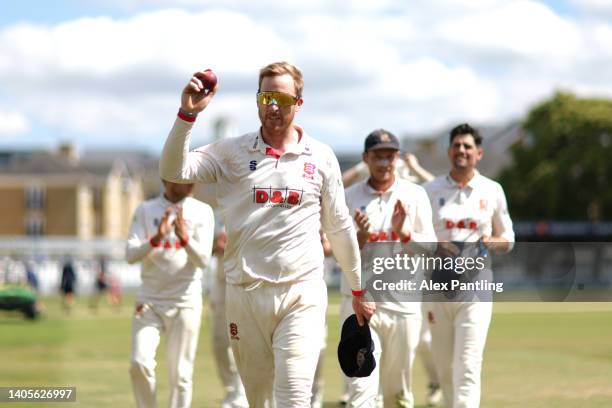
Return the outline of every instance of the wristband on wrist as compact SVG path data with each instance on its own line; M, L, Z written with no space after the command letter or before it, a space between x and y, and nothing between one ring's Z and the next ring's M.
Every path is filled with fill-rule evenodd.
M156 241L155 236L154 236L150 238L149 242L152 247L160 247L161 245L161 240L157 240Z
M367 291L366 289L361 289L363 290L353 290L351 291L353 296L360 297L364 295Z
M198 115L197 113L193 113L189 112L186 111L181 108L180 107L177 116L181 119L188 122L195 122L196 119Z
M189 242L189 238L188 235L184 241L181 237L179 237L179 241L182 247L186 247Z

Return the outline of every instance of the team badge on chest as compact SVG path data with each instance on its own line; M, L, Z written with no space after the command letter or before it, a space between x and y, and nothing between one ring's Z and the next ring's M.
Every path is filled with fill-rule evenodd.
M314 179L314 175L315 173L316 167L314 164L305 162L304 165L303 172L304 170L303 176L304 178L312 180Z

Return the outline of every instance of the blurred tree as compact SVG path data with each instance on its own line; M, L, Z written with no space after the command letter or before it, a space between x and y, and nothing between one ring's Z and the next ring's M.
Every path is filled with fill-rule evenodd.
M609 184L612 179L612 101L605 99L581 99L570 93L558 92L549 100L533 108L528 115L523 125L524 135L511 149L513 164L500 173L500 181L506 192L513 217L519 219L591 220L595 221L612 218L612 189Z

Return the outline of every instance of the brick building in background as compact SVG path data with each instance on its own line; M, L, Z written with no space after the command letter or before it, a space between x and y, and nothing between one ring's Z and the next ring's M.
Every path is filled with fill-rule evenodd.
M127 234L133 212L144 197L142 172L128 166L126 162L119 157L105 161L88 160L87 154L80 158L73 145L61 145L57 152L38 151L13 153L6 152L0 156L0 236L6 238L11 237L69 237L81 239L101 238L106 239L124 239Z

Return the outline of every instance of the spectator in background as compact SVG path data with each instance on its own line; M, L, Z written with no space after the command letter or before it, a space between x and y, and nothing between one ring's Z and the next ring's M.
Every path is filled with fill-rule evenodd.
M97 267L95 271L94 288L94 292L91 299L90 303L90 307L93 311L97 311L100 299L103 295L107 294L108 288L106 268L106 260L104 256L100 256Z
M35 269L35 265L33 261L29 260L25 262L26 273L26 277L28 285L37 295L40 287L38 276Z
M35 308L38 312L42 312L44 309L44 305L40 299L39 295L40 285L38 275L36 271L36 263L32 260L28 260L24 262L25 267L27 283L30 288L35 294L37 299L35 304Z
M110 305L114 306L118 312L121 308L122 304L122 291L120 278L111 274L107 275L107 281L109 288L107 297Z
M74 305L74 290L76 283L76 275L72 260L70 257L66 257L63 266L60 286L60 290L62 294L63 303L62 304L65 312L68 314L71 312Z
M92 296L90 303L90 308L95 311L97 311L101 297L105 296L108 304L114 307L120 307L121 303L121 298L120 285L118 285L117 279L112 276L108 271L108 260L104 255L100 255L98 262L98 265L94 282L94 293Z

